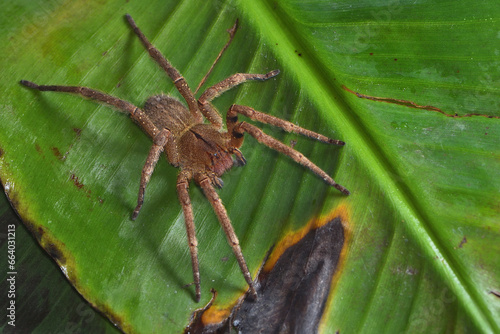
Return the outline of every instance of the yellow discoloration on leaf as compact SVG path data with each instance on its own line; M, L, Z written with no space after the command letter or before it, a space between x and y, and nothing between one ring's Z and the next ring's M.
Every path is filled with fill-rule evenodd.
M349 238L349 229L347 225L349 221L349 209L345 201L343 201L329 213L323 216L317 217L313 217L304 227L297 231L286 234L279 243L275 246L262 271L269 272L274 266L283 253L290 247L297 243L310 231L321 227L331 221L336 217L340 217L345 230L346 242ZM344 247L342 251L344 253L346 247Z

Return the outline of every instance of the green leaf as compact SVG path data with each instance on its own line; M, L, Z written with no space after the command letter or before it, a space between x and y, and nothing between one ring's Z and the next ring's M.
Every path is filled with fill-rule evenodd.
M52 259L44 250L39 247L8 202L6 196L2 194L0 201L0 219L2 223L0 235L0 251L2 255L8 254L9 258L2 262L2 290L5 294L2 300L2 310L11 309L1 315L3 315L0 327L1 333L72 333L79 331L90 333L118 333L117 329L105 318L95 311L70 285ZM13 306L10 301L14 301Z
M22 1L1 5L0 24L2 77L0 81L0 177L5 190L22 218L83 297L126 332L181 332L194 310L209 301L211 287L218 291L215 308L230 307L247 287L210 205L194 183L190 190L197 228L202 286L202 303L193 301L192 273L182 213L175 187L177 170L161 159L148 187L144 206L136 222L129 220L135 206L140 174L151 142L126 115L79 97L57 93L31 91L17 83L21 78L41 84L84 85L106 92L141 106L149 96L163 92L179 97L172 83L150 58L122 17L129 12L146 35L195 88L226 41L228 29L238 17L241 24L233 42L210 77L205 88L237 72L265 73L278 67L282 73L271 81L246 83L213 101L223 115L232 103L246 105L348 143L341 149L259 124L265 132L287 143L297 141L295 147L353 193L346 198L296 163L247 138L241 150L249 163L224 175L225 187L219 192L231 218L252 274L256 274L269 248L289 232L295 231L317 216L326 215L340 206L347 208L349 236L341 269L337 274L322 325L323 332L445 332L500 332L500 300L492 291L500 291L500 248L498 227L500 80L498 38L500 9L494 1L466 2L302 1L249 1L199 2L188 0L180 2L92 2Z

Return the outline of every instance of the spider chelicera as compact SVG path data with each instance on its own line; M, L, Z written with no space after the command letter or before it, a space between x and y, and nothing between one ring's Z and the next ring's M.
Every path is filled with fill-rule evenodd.
M137 205L131 219L136 220L142 206L146 187L161 153L165 152L168 163L180 169L177 180L178 197L183 209L191 258L196 297L196 301L200 300L201 293L199 269L193 212L188 191L191 179L200 186L212 206L225 233L253 297L257 296L252 278L245 261L237 238L225 208L214 187L221 188L223 183L220 177L234 165L244 165L246 161L239 149L243 142L243 136L245 132L251 135L259 142L289 157L309 169L330 185L347 195L349 191L337 183L325 172L296 150L271 137L252 124L238 120L238 113L253 120L279 127L288 132L294 132L328 144L345 145L342 141L332 139L289 122L263 113L246 106L233 105L229 108L226 118L227 131L223 131L223 121L217 110L209 102L226 91L249 80L265 81L279 74L279 69L265 74L237 73L205 90L197 100L183 77L147 39L128 13L126 19L150 55L163 69L172 80L180 93L187 102L188 109L180 102L172 97L164 95L156 95L149 98L142 109L128 102L96 90L85 87L52 85L39 85L22 79L21 84L34 90L73 93L105 103L127 113L152 139L153 143L143 168L140 183ZM228 31L231 37L198 87L202 85L223 52L231 42L237 27L237 23ZM205 116L209 123L204 123Z

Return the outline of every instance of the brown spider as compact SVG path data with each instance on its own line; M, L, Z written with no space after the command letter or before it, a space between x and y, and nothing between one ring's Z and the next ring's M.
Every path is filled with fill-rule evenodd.
M256 290L242 253L239 242L223 204L214 188L221 188L223 184L220 176L234 165L244 165L246 161L239 149L243 142L243 136L246 131L261 143L289 157L308 168L330 185L347 195L349 191L337 183L325 172L297 151L266 134L255 126L245 122L238 121L238 113L254 120L279 127L288 132L294 132L330 144L345 145L341 140L334 140L286 121L255 110L246 106L232 105L226 115L227 132L222 132L222 119L218 112L209 102L216 97L233 87L249 80L258 80L263 81L278 75L279 69L265 74L255 74L237 73L205 90L197 100L183 77L147 39L128 13L126 19L150 55L163 69L173 81L180 93L187 102L189 110L179 101L169 96L156 95L149 98L142 109L128 102L87 87L69 86L40 85L24 80L19 82L25 86L41 91L50 91L74 93L111 105L128 114L152 138L153 143L142 171L137 206L133 212L132 219L136 219L143 204L145 189L161 153L165 151L169 164L180 168L177 181L178 197L183 209L192 263L192 267L197 303L201 297L199 269L193 212L188 192L190 180L194 180L202 189L213 208L232 248L253 298L257 296ZM237 27L237 23L229 30L230 38L207 74L200 83L200 87L225 49L230 44ZM211 123L205 125L203 115Z

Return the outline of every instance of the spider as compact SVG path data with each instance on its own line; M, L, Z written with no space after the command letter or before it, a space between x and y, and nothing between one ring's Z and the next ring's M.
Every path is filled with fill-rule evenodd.
M223 132L223 121L217 110L211 105L210 101L230 89L249 80L265 81L279 74L279 70L274 70L266 74L257 74L237 73L208 88L196 99L184 78L150 42L140 30L131 16L127 14L125 18L150 55L162 68L171 79L182 96L187 101L188 109L176 99L165 95L156 95L149 98L142 109L126 101L90 88L77 86L39 85L25 80L19 81L23 85L34 90L74 93L114 107L128 114L152 139L153 143L142 170L137 205L130 219L136 220L143 204L146 187L162 152L164 152L169 163L179 169L176 186L179 200L183 211L191 258L196 302L199 302L201 295L200 278L193 212L188 191L191 179L201 187L206 197L212 206L225 233L249 288L249 292L254 299L257 295L254 284L241 250L239 242L225 208L215 189L223 187L222 175L234 165L243 165L247 162L239 149L242 145L244 133L248 133L261 143L289 157L309 169L331 186L349 196L349 191L337 183L325 172L297 151L266 134L259 128L247 122L238 120L238 114L243 115L253 120L279 127L288 132L298 133L328 144L345 145L341 140L334 140L286 121L241 105L232 105L227 112L226 121L227 131ZM231 42L237 27L238 20L229 31L230 38L201 82L198 88L202 85L221 55ZM203 122L205 117L209 123Z

